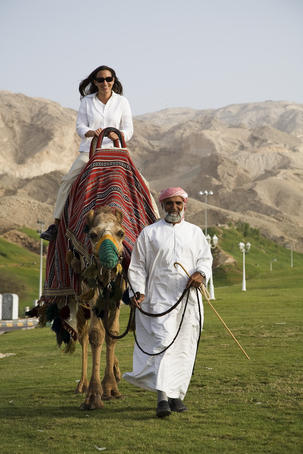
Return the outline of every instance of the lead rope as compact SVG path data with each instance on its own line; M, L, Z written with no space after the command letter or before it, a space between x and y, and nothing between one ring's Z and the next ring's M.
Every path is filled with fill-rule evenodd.
M147 316L154 317L159 317L167 314L177 307L183 299L186 293L187 293L186 303L185 304L182 315L179 327L175 336L171 343L167 346L161 351L156 353L150 353L145 351L140 345L137 339L136 334L134 329L134 336L135 342L138 348L145 354L149 356L157 356L163 353L171 347L176 340L178 336L182 326L184 318L188 303L190 288L185 288L181 296L175 304L171 308L166 311L162 313L154 314L156 313L149 313L145 311L141 308L138 308L140 312ZM202 326L202 317L200 304L199 300L198 289L196 289L196 293L199 315L199 334L197 342L197 346L193 368L192 375L194 374L195 365L201 336ZM136 295L129 280L126 275L126 279L130 286L132 292Z
M135 310L137 309L145 315L151 317L160 317L166 315L176 308L181 302L184 297L186 293L190 289L184 289L184 290L181 296L175 304L167 310L161 313L150 313L143 310L142 308L134 307L131 305L129 318L127 326L124 332L120 335L111 334L106 325L105 319L102 320L107 335L114 339L118 340L126 336L128 333L135 316ZM125 280L127 281L130 286L132 292L136 295L127 276L125 274L124 276Z
M140 312L147 316L152 317L160 317L166 315L176 308L180 304L187 291L189 296L189 289L185 288L181 296L178 300L172 307L165 311L157 314L153 313L149 313L145 311L141 308L131 305L129 318L127 326L124 332L120 335L115 335L110 332L106 325L105 319L101 321L103 321L103 325L107 335L112 338L117 340L121 339L127 335L129 331L133 321L135 318L135 309L138 308ZM137 294L134 290L128 278L127 273L123 272L125 281L128 283L135 297ZM179 328L175 337L173 341L169 346L173 344L181 328L184 316L185 310L184 311ZM134 337L137 345L140 349L140 347L136 338L134 329ZM188 300L188 295L186 303L185 308L186 310ZM120 260L121 259L116 251L115 252ZM168 348L167 346L164 351ZM152 356L155 354L151 354Z
M186 309L187 307L189 295L189 289L185 289L185 290L182 294L181 298L179 300L180 303L181 301L187 292L186 304L185 302L185 304L182 315L179 327L178 328L177 332L172 341L172 342L161 351L156 353L151 353L147 352L142 348L138 342L135 331L134 332L134 336L135 342L139 349L145 354L149 356L157 356L163 353L171 347L177 338L182 326ZM139 308L138 308L140 311L146 315L151 316L161 316L165 314L166 313L158 314L153 314L149 315L144 311L143 311ZM167 313L171 311L170 310L165 312ZM174 306L176 307L177 302Z
M192 375L194 375L195 366L197 357L200 340L201 336L202 328L202 317L200 304L199 299L198 289L196 289L196 294L198 307L199 313L199 336L198 336L196 352L193 366Z
M136 306L135 307L131 306L129 318L127 326L124 332L120 335L111 334L106 325L105 320L103 320L103 325L107 335L112 338L117 340L121 339L127 335L130 329L131 324L135 318L135 310L137 309L143 314L150 317L160 317L166 315L176 308L182 301L185 295L187 294L187 296L180 323L177 331L171 343L167 346L161 351L156 353L150 353L145 351L140 345L136 337L135 328L133 333L136 345L143 353L149 356L157 356L163 353L167 350L173 345L177 338L181 329L183 322L188 303L190 288L185 288L177 302L171 307L167 310L161 313L150 313L145 311L141 308ZM197 346L196 351L192 374L194 374L194 370L196 361L201 334L202 327L202 323L201 310L199 300L198 291L196 288L196 294L199 313L199 334L197 342ZM137 294L134 290L130 282L126 273L124 273L124 279L129 285L135 297Z

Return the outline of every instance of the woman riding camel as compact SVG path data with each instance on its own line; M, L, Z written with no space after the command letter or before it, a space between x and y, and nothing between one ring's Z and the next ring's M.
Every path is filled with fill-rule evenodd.
M55 240L57 235L58 227L63 209L71 187L76 178L89 160L89 154L92 137L99 136L103 129L109 127L113 127L120 130L124 134L125 141L129 141L133 134L133 125L131 109L128 100L122 95L123 91L122 85L113 69L107 66L99 66L85 79L80 83L79 88L81 96L81 102L77 117L76 130L81 139L79 150L80 154L71 167L68 173L63 178L60 185L54 211L55 224L51 224L45 232L41 233L40 237L48 241ZM119 139L116 133L111 132L108 138L104 138L102 144L102 148L106 148L113 147L113 140Z

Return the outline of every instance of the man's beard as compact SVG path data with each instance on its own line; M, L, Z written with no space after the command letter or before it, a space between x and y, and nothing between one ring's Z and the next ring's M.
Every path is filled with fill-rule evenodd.
M165 221L167 221L169 223L177 223L181 222L181 221L184 216L184 207L181 212L175 213L177 212L167 213L166 212Z

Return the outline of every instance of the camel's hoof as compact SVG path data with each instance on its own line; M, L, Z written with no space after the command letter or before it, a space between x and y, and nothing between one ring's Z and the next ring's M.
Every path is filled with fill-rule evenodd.
M84 403L86 402L83 402L80 406L80 410L89 410L88 406Z
M104 407L104 405L100 396L101 395L90 395L90 396L86 398L84 402L81 404L80 409L83 410L91 410L100 409Z
M121 399L123 397L121 393L118 391L113 391L113 390L109 393L104 394L102 395L102 399L103 401L107 401L113 399Z
M88 389L88 383L84 383L80 381L77 386L75 390L76 395L77 394L80 394L87 393Z
M112 394L113 398L118 399L122 399L123 397L123 395L119 392L112 392Z

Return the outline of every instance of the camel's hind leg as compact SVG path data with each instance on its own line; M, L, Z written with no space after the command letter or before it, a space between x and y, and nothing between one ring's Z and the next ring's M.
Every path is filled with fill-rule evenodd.
M102 400L108 400L112 398L120 398L121 394L119 391L117 384L121 377L118 360L115 355L115 349L117 340L112 338L106 333L106 366L103 380L102 381L103 393ZM107 321L107 325L109 332L117 336L119 332L119 322L120 308L109 314L109 316L105 315Z
M101 322L94 313L92 313L90 326L89 333L89 341L91 345L92 353L92 373L86 398L81 408L90 410L95 409L102 408L104 405L102 401L102 388L100 378L100 363L102 346L104 341L105 333L103 326Z

